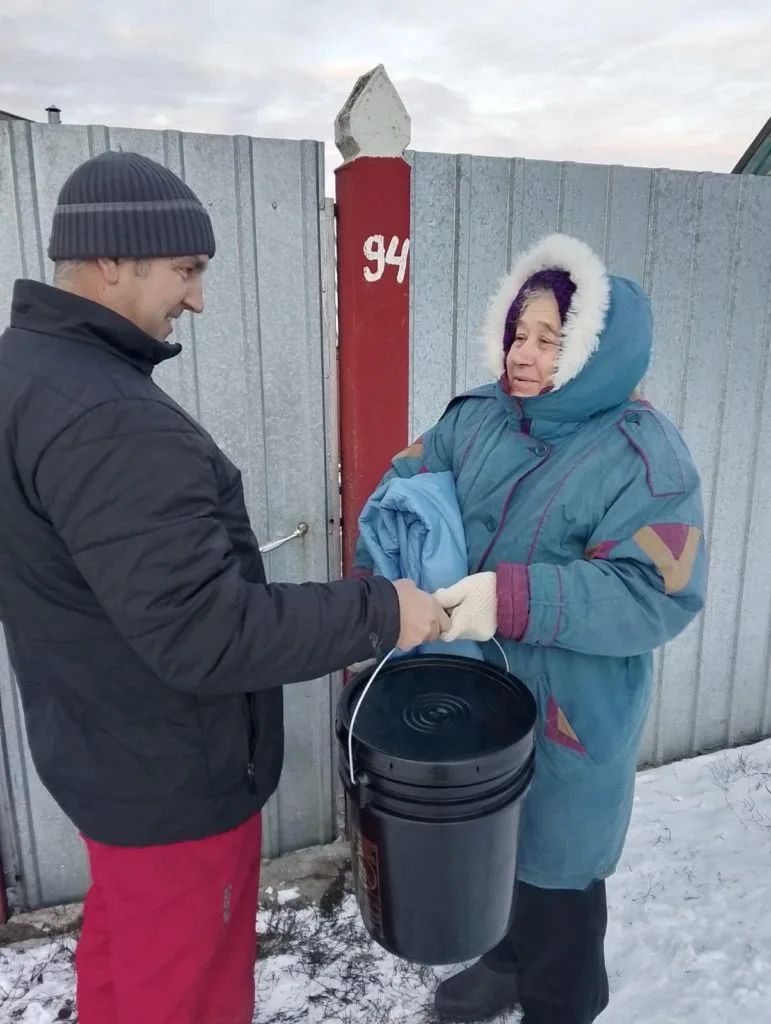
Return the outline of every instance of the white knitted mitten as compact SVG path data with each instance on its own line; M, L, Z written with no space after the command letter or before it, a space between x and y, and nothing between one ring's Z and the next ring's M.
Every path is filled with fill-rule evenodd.
M449 630L442 634L442 640L449 642L462 639L486 642L492 639L497 631L497 578L495 572L485 572L466 577L453 586L436 592L434 596L438 602L450 615L451 624Z

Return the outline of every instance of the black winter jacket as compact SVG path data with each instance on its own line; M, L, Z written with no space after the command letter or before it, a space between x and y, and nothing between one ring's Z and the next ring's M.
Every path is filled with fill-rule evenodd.
M391 584L381 579L304 585L268 584L246 511L240 474L208 434L151 380L153 366L178 352L179 346L158 342L107 308L31 280L15 284L10 326L0 337L0 616L21 695L32 757L41 780L76 827L93 840L120 846L156 845L205 837L235 828L262 807L277 786L283 758L282 684L320 677L395 645L399 628L398 596Z

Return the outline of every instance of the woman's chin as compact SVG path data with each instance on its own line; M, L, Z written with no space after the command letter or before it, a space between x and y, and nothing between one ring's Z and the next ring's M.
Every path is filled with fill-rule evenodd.
M528 398L537 397L541 392L541 388L539 384L533 383L533 384L517 381L513 382L509 382L509 391L513 398Z

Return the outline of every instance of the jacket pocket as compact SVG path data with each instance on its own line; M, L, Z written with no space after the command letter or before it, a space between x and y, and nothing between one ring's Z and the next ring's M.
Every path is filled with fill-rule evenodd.
M592 685L582 687L573 679L570 687L559 687L544 673L528 680L528 686L535 697L538 709L536 732L537 755L546 758L555 774L571 777L591 769L614 769L631 756L635 758L640 736L647 712L647 702L642 694L633 696L621 679L594 680Z
M535 739L536 749L536 765L539 758L543 758L548 764L553 774L564 777L573 776L591 765L588 753L582 739L575 730L565 711L558 703L551 691L546 673L527 679L527 684L536 699L538 714Z

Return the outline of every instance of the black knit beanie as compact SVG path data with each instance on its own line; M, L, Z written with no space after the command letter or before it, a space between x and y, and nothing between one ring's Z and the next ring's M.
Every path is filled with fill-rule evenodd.
M108 151L86 161L73 172L62 187L54 213L48 255L53 260L81 260L104 258L125 258L142 259L196 255L215 255L215 240L210 217L195 193L172 171L150 159L135 153Z

